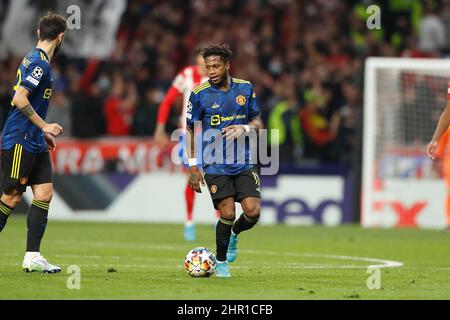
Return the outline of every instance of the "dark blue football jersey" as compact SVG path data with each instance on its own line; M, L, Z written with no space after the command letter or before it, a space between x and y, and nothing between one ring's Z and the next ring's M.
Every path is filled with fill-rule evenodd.
M216 135L225 127L238 124L245 125L261 115L256 96L252 84L248 81L232 78L229 90L224 91L215 86L212 82L208 81L193 90L190 96L186 114L188 127L193 128L195 122L200 121L202 125L203 139L203 164L204 172L209 174L230 175L235 175L240 173L253 167L248 140L245 141L244 148L238 148L238 144L236 140L228 143L223 135L222 141L208 137L212 134L207 134L209 129L218 129ZM222 148L211 148L217 140L222 144ZM220 155L214 153L214 151L222 149ZM211 159L219 160L214 163L209 158L212 155ZM230 153L233 158L227 157Z
M20 85L30 91L28 98L34 110L41 118L45 119L47 113L49 102L52 92L52 85L51 68L47 54L42 49L34 48L26 56L22 61L18 69L14 89L14 93ZM7 150L11 149L16 144L20 144L29 152L34 153L38 153L47 151L47 147L42 130L37 127L27 118L20 112L20 110L11 103L12 107L7 117L4 129L2 135L2 149Z

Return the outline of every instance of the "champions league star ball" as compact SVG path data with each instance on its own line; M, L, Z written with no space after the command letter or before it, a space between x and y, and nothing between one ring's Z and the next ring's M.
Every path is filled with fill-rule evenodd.
M192 277L209 277L214 274L216 266L216 258L214 254L208 249L204 247L198 247L191 250L187 255L185 261L185 268L188 274Z

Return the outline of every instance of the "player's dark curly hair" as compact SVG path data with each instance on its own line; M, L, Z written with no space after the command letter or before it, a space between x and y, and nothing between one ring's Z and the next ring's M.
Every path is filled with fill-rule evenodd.
M48 12L48 14L40 18L38 25L39 33L39 40L52 40L56 39L59 34L65 32L67 28L66 20L63 16L56 14L52 12Z
M229 46L226 44L220 43L222 44L211 44L206 47L202 49L201 53L204 59L208 58L207 57L215 55L215 56L219 56L227 63L228 61L229 63L233 53Z

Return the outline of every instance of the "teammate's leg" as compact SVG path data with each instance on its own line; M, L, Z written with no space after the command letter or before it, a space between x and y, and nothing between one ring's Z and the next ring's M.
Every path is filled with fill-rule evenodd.
M32 189L34 197L28 213L27 220L28 233L27 234L27 242L26 249L27 253L34 252L40 253L40 249L41 241L44 235L46 229L48 218L48 212L53 193L52 183L44 183L46 184L33 185Z
M184 236L185 240L190 241L196 241L196 231L195 224L193 220L193 213L195 198L195 191L190 187L188 182L189 174L188 170L189 168L187 158L187 154L185 148L185 144L184 142L185 136L182 136L180 141L183 147L179 149L178 155L182 161L182 165L184 170L186 174L186 184L184 192L185 205L186 211L186 216L184 230Z
M443 169L447 189L446 206L446 216L447 230L450 230L450 157L446 156L444 162L444 171Z
M190 184L186 184L185 191L186 211L186 222L189 223L193 223L193 210L195 199L195 191L188 185Z
M185 190L184 192L186 207L186 217L184 233L185 240L190 241L195 241L196 239L195 225L193 221L193 210L195 199L195 191L188 185L190 184L186 184Z
M450 185L447 184L447 189L446 206L446 218L447 228L446 226L447 231L450 231Z
M20 144L15 144L14 147L8 150L2 150L0 166L3 175L2 178L1 187L3 193L0 199L0 232L3 230L11 213L20 202L22 198L22 194L26 189L27 176L32 164L33 158L32 156L30 157Z
M28 226L26 249L26 253L24 258L23 267L25 271L30 272L36 271L48 273L57 273L61 271L60 267L52 265L43 257L40 252L41 242L47 226L49 206L52 198L53 192L52 183L45 183L43 184L32 185L32 189L34 197L27 216L27 228Z
M5 204L5 202L1 201L0 202L0 233L6 225L6 224L11 212L12 212L13 208L10 207Z
M50 157L48 152L44 152L37 155L31 173L29 180L34 197L28 213L27 220L28 231L27 235L26 252L24 259L23 266L24 270L28 272L37 271L47 273L57 273L61 271L61 268L50 264L40 253L41 242L47 226L48 212L53 193L52 176L52 169Z
M10 190L5 190L0 199L0 232L3 230L11 213L14 209L20 202L22 197L22 193L18 191L13 189L8 189Z

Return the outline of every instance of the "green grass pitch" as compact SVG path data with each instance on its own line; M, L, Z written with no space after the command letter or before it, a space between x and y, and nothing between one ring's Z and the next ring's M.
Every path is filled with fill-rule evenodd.
M450 299L450 234L442 231L430 231L410 229L390 230L366 230L356 226L346 226L334 228L321 227L258 226L240 236L238 260L231 265L232 279L207 278L197 279L189 277L183 268L184 258L188 251L197 246L205 246L215 251L214 228L210 225L198 226L198 241L191 243L184 241L182 235L183 225L154 224L66 222L50 221L44 239L42 253L50 262L62 266L62 273L52 275L23 272L21 268L26 234L26 219L12 216L0 236L0 299L222 299ZM369 265L382 265L386 267L380 269L381 289L368 290L366 280L372 275L366 272ZM68 265L78 265L81 271L81 289L67 289Z

